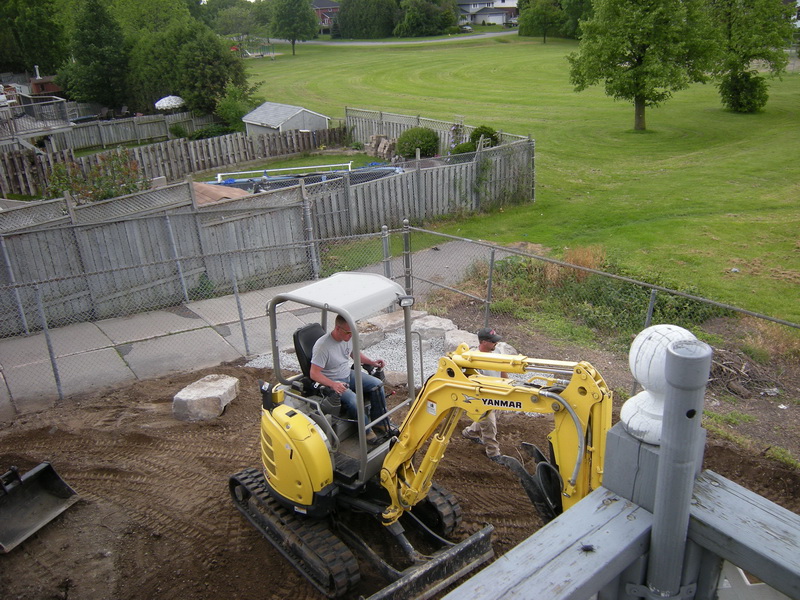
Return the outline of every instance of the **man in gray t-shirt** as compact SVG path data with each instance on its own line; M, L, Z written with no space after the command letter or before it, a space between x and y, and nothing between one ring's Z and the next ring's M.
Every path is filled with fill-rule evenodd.
M333 330L319 338L313 347L311 360L310 375L313 380L330 388L341 396L341 401L348 418L355 419L357 415L355 385L355 371L349 367L353 351L352 342L352 332L344 318L337 314ZM386 413L385 394L381 380L362 371L361 375L364 398L370 398L370 416L365 418L365 422L376 420ZM397 435L397 431L392 428L389 422L386 418L372 428L376 431L367 431L367 440L374 443L378 438L375 433ZM382 368L386 365L382 359L373 360L361 353L359 363Z

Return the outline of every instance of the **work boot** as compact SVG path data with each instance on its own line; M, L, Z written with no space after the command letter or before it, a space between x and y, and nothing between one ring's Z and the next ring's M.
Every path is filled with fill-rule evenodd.
M475 443L483 445L483 444L482 440L478 437L474 436L469 433L467 429L463 429L465 430L462 430L462 437L463 437Z

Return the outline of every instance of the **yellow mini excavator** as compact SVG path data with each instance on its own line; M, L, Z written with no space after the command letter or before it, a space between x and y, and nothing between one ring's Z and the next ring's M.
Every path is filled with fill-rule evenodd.
M553 414L555 428L548 437L550 457L531 444L523 444L533 474L517 459L505 455L500 460L520 476L523 487L546 522L601 485L606 433L611 424L612 395L601 376L588 362L575 363L471 351L465 344L438 361L438 367L412 399L415 386L411 318L412 299L398 283L380 275L363 273L340 273L293 291L277 295L268 304L274 372L279 384L263 384L260 437L262 467L247 469L230 477L230 493L237 508L322 593L333 599L359 591L360 561L389 583L369 598L429 598L492 557L491 524L459 543L448 540L460 524L461 510L455 497L433 481L435 471L462 416L478 422L491 410ZM361 389L361 369L355 368L358 419L350 420L341 415L334 396L307 377L312 346L328 325L328 316L342 315L353 332L353 356L360 356L361 342L355 322L394 307L388 318L402 319L405 336L409 399L389 411L389 415L408 408L398 433L374 447L366 442L365 399ZM312 309L299 311L307 324L295 331L294 344L302 373L291 377L283 376L278 341L278 311L289 302ZM482 371L500 371L525 375L519 380L484 375Z

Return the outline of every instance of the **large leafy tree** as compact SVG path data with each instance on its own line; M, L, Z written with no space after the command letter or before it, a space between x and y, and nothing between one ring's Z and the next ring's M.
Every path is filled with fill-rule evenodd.
M270 28L271 36L290 41L293 55L295 55L295 45L297 41L306 41L311 39L317 34L318 22L317 16L308 0L272 0L272 6Z
M257 30L259 26L254 17L254 11L251 3L244 1L239 4L220 10L217 14L212 26L213 30L218 34L227 36L236 35L246 38Z
M768 98L766 81L759 69L765 70L774 76L782 73L789 62L785 49L790 44L793 31L791 19L792 9L778 0L710 0L715 22L719 25L721 32L722 55L716 69L723 104L736 112L755 112L764 106Z
M342 0L336 19L339 27L340 36L344 38L365 39L385 38L391 36L394 28L396 15L398 10L395 0Z
M177 21L188 21L192 20L189 4L183 0L113 0L113 13L122 28L123 32L127 38L135 41L140 34L152 33L164 30Z
M210 27L214 28L214 23L219 13L225 10L239 5L248 0L206 0L201 7L201 11L202 20Z
M520 13L519 22L519 35L528 36L539 35L543 35L543 43L546 43L548 33L552 34L561 31L567 18L557 0L533 0L526 9Z
M56 18L55 6L52 0L3 0L0 4L0 70L16 72L23 71L31 72L37 64L42 74L54 74L65 60L67 46L61 25Z
M634 106L634 130L646 130L645 109L659 105L670 98L673 92L688 87L689 83L705 81L715 61L717 45L714 39L714 32L704 0L595 0L594 15L582 25L582 34L579 50L569 55L571 80L577 92L602 82L608 96L632 102Z
M393 32L396 37L417 37L437 35L442 34L447 28L456 24L458 20L458 8L454 0L402 0L400 4L401 17Z
M562 31L565 37L572 38L577 38L579 35L579 25L580 21L589 19L592 14L592 0L561 0L560 4L563 10L565 19Z
M219 99L223 96L229 83L243 87L247 81L241 59L230 51L225 43L205 25L195 20L175 22L165 31L140 36L131 53L131 65L129 77L129 92L133 106L142 111L152 111L154 102L164 96L172 94L181 96L185 100L187 109L208 113L213 112Z
M128 52L120 26L103 3L98 0L84 0L77 13L71 41L71 49L72 61L59 71L58 80L72 99L83 102L95 102L111 108L117 108L126 103L125 90L125 81L128 64Z
M225 121L230 128L235 131L245 131L246 127L242 119L247 114L265 101L265 99L257 94L257 90L261 83L248 87L230 84L226 87L225 94L218 100L215 112L215 114Z

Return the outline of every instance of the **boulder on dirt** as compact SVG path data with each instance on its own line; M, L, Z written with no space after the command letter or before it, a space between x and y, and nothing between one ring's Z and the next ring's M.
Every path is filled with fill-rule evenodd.
M457 347L463 343L465 343L470 347L477 347L478 343L478 339L476 334L463 330L458 329L445 332L444 337L444 349L446 353L449 353L455 351Z
M185 387L173 397L173 416L180 420L189 421L208 420L221 416L226 406L238 396L239 388L239 380L232 376L211 374Z
M395 310L394 312L388 313L383 313L360 321L360 324L371 325L387 334L395 332L401 329L404 325L404 314L403 310ZM427 315L426 312L411 310L411 319L414 321ZM363 344L365 348L369 344Z
M444 337L447 331L454 331L458 329L452 320L430 315L414 320L411 326L411 330L419 333L422 339L425 340Z

